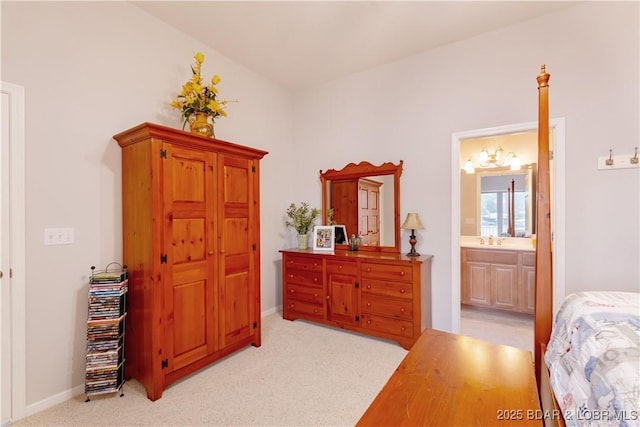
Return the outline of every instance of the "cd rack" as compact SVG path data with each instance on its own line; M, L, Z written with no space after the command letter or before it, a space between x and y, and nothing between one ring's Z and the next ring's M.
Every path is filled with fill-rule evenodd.
M120 392L123 397L125 355L124 350L126 310L127 301L128 281L126 266L116 263L110 263L104 270L98 271L92 265L88 294L87 339L85 386L86 401L90 400L91 395Z

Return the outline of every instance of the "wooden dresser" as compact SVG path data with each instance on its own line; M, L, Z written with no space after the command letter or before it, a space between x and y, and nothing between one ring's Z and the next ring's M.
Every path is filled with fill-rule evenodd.
M290 320L303 319L396 341L406 349L410 349L424 329L431 326L431 266L432 256L428 255L412 258L399 254L338 250L326 253L307 250L290 249L281 251L283 259L283 318Z
M428 329L420 337L366 411L356 425L361 427L370 426L542 426L543 414L540 409L531 352L512 347L495 344L466 336Z

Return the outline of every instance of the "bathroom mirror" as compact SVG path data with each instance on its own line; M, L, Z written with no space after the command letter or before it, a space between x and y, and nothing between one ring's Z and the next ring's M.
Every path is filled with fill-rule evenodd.
M472 174L461 171L461 203L461 235L505 237L531 237L535 232L535 207L536 199L535 186L537 174L537 164L522 165L520 170L512 171L509 167L481 169Z
M368 162L351 163L339 170L331 169L320 173L322 193L322 224L327 224L344 225L348 236L356 235L362 239L359 250L398 253L400 249L400 178L403 162L401 159L397 165L389 162L376 166ZM337 244L335 249L347 249L348 245ZM330 208L333 214L331 219L328 215Z

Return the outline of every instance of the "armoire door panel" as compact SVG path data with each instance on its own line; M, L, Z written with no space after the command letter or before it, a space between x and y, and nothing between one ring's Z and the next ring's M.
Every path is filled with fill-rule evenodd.
M206 315L206 280L192 282L173 286L173 299L172 303L173 309L172 323L173 341L173 370L178 369L193 361L204 357L208 354Z
M167 155L164 165L164 207L166 222L164 251L166 256L165 279L164 323L165 333L164 347L168 365L164 373L169 373L205 357L218 348L217 337L217 321L214 262L210 254L215 247L214 212L215 201L210 197L205 200L207 188L216 183L213 171L215 156L208 152L175 147L169 144L164 144Z
M232 161L225 163L224 170L224 197L225 203L248 203L249 199L248 189L249 187L249 172L246 166L246 160L242 160L239 164Z
M249 303L250 301L249 276L247 271L243 271L233 274L227 274L221 297L222 305L224 308L224 341L225 345L229 345L239 340L246 338L251 334L251 330L250 326L252 321Z
M196 158L191 158L190 152L186 153L182 150L178 152L175 150L173 156L171 166L173 170L174 179L172 183L172 190L174 201L198 201L203 202L205 198L206 184L205 186L206 162L198 152Z
M220 285L221 324L220 338L222 347L251 336L254 332L253 325L256 316L254 303L259 296L255 295L254 288L250 285L254 280L254 244L257 240L255 232L251 227L254 205L248 202L254 198L251 174L252 161L244 158L229 156L220 156L218 160L221 186L225 189L220 193L220 221L221 248L220 267L221 276Z
M249 245L248 224L248 218L226 218L224 222L224 230L222 246L226 255L246 254Z
M200 218L180 219L173 219L172 223L173 235L172 244L173 260L174 264L206 259L206 243L205 239L206 233L206 222L204 217Z

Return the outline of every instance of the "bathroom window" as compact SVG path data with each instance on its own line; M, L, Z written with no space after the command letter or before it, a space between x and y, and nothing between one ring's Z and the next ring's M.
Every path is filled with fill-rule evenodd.
M480 236L508 236L508 191L495 191L493 192L481 192L481 201ZM515 230L516 237L526 234L526 197L527 193L524 191L514 191L514 208Z

